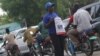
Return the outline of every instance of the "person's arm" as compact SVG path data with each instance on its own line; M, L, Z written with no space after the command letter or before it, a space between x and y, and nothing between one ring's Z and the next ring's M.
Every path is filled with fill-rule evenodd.
M2 47L6 45L6 41L5 40L2 46Z
M33 37L37 35L36 34L40 31L43 26L41 25L43 25L43 21L42 21L38 24L38 28L37 26L35 33L32 35Z
M44 28L49 28L53 23L54 25L54 20L49 20L47 24L43 25L46 27Z
M65 28L66 32L72 23L73 21L73 16L70 16L68 22L69 22L67 26Z
M89 12L87 11L86 10L87 14L87 17L90 21L91 25L93 23L92 18Z
M71 24L72 23L68 23L67 27L65 27L66 32L67 31Z
M73 17L73 23L72 27L75 29L76 29L78 24L78 18L79 20L78 16L79 18L78 14L74 14Z
M6 38L4 36L4 42L2 46L2 47L6 45Z
M27 38L26 33L26 31L24 34L24 39L23 39L25 43L27 39L26 36Z
M70 22L66 28L65 27L66 31L67 31L71 24ZM77 25L72 25L72 26L75 30L77 27Z

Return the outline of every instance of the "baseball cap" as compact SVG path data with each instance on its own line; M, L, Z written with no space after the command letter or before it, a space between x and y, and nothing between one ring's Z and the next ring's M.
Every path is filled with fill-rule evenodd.
M47 9L52 7L56 4L49 2L48 1L45 5L46 10Z

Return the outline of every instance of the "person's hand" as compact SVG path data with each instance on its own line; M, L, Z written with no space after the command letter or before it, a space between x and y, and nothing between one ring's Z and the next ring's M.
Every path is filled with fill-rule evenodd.
M0 46L3 47L5 48L5 45Z
M54 19L50 19L49 23L50 25L54 24Z

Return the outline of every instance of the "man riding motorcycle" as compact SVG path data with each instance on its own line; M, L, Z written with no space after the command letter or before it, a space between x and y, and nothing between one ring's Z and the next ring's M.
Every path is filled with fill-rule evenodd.
M47 28L46 30L43 24L43 21L41 21L38 25L38 27L34 28L28 27L27 25L27 29L24 34L24 42L27 42L27 44L30 50L32 46L32 45L34 42L34 41L37 42L37 46L38 51L41 49L40 46L41 43L46 40L49 40ZM37 34L39 32L42 34ZM34 44L34 46L35 46L35 45ZM35 43L35 44L36 44L36 43Z
M10 33L9 29L7 27L6 29L6 35L4 37L4 42L3 47L5 44L5 48L9 56L9 49L11 53L12 52L15 51L11 49L15 47L18 49L18 47L15 41L15 35ZM12 50L12 51L11 52L11 50Z
M40 48L40 43L44 42L45 43L51 40L50 39L50 38L48 34L49 34L47 29L44 27L43 22L42 20L38 25L37 31L32 35L35 36L39 31L41 34L42 35L38 35L36 39L38 43L39 46L37 47Z
M84 32L85 30L92 29L92 24L91 23L92 19L90 15L87 11L83 9L78 9L81 7L79 5L75 5L72 12L73 12L73 23L72 21L73 25L73 28L75 28L68 31L68 35L72 40L72 42L73 40L76 45L76 47L79 47L80 45L80 41L78 39L80 38L78 38L80 33ZM67 26L67 28L68 28L68 27Z
M68 35L72 40L72 42L73 40L76 45L76 47L79 47L80 46L80 42L78 36L79 38L79 34L83 33L85 31L92 30L96 27L94 26L98 24L99 23L92 24L92 19L88 11L87 11L83 9L78 9L81 7L79 5L75 5L73 9L72 8L72 13L73 15L70 20L71 23L68 23L71 24L72 22L74 29L72 29L68 31ZM68 26L68 27L65 28L68 29L69 25Z
M27 42L27 45L30 51L31 51L31 48L32 46L35 41L35 37L32 36L33 33L36 32L36 28L33 28L27 27L27 29L24 33L24 42Z

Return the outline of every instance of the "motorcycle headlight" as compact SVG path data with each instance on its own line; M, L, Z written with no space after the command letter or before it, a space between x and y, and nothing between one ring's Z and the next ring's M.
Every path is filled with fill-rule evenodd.
M32 36L34 34L31 30L30 33Z

